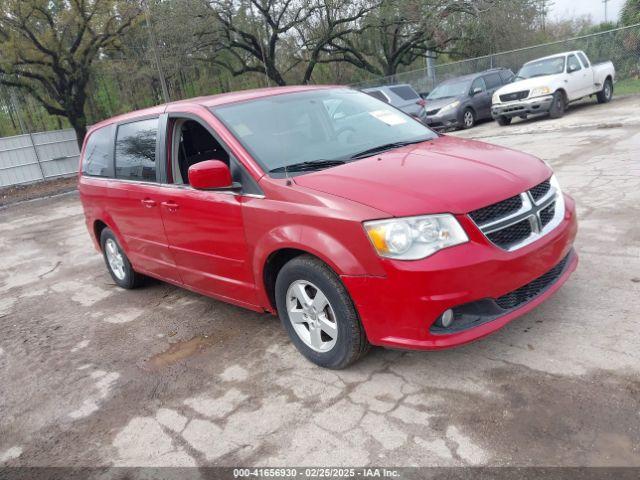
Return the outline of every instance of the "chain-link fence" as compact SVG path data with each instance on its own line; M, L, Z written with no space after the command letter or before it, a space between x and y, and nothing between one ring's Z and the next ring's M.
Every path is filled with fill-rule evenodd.
M615 66L617 81L638 81L636 88L640 93L640 24L616 29L518 49L449 63L439 64L386 77L380 77L356 84L358 88L397 84L410 84L419 92L429 92L436 85L446 79L499 67L509 68L516 73L524 63L534 59L570 50L584 50L593 63L611 60Z

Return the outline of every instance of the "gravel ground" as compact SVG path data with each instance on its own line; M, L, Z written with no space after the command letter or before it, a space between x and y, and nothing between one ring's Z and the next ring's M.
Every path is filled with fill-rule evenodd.
M517 121L508 128L489 123L455 134L524 150L550 162L565 189L577 199L581 224L576 246L582 261L570 281L547 303L484 340L453 350L425 353L376 349L349 370L337 372L316 368L295 352L275 317L253 313L158 282L132 292L115 288L98 253L93 250L76 194L14 205L0 211L0 463L8 466L377 465L455 465L640 466L640 97L629 97L606 104L573 107L563 119Z
M52 196L73 191L77 189L77 178L75 175L71 177L58 178L51 180L24 185L13 186L0 188L0 207L28 200Z

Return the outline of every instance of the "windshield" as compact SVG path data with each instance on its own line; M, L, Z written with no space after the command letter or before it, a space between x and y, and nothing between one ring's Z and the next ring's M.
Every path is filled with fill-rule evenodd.
M516 78L526 79L541 76L559 74L564 71L565 63L565 57L554 57L546 59L530 62L524 65L518 73Z
M364 151L387 144L433 139L437 136L434 132L404 113L366 94L348 89L326 89L271 96L246 102L216 107L211 110L239 140L266 172L272 172L273 176L282 176L280 171L286 166L296 165L305 162L315 162L319 165L329 166L332 160L356 161L351 157Z
M451 82L443 83L439 85L428 95L427 99L433 100L452 97L457 97L462 96L468 94L470 87L470 81L466 80L466 81Z

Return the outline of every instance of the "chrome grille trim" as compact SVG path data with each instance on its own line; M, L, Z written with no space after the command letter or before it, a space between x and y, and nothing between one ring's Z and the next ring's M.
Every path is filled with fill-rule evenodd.
M513 251L524 247L530 244L549 233L561 223L565 213L564 199L562 193L551 187L547 193L541 198L536 201L530 191L521 193L522 207L517 211L496 219L482 223L477 223L469 216L471 220L481 231L487 240L497 247L507 251ZM531 232L527 237L510 244L501 245L496 243L489 238L490 235L515 225L524 221L529 221L531 228ZM554 205L554 215L545 225L541 218L540 213L552 205Z

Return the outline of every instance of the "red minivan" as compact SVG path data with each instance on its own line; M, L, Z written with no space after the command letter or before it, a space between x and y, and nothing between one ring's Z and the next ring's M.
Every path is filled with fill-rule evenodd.
M540 304L564 284L579 261L572 247L577 229L574 201L562 191L550 167L538 158L494 145L440 135L404 113L364 93L341 87L286 87L231 93L176 102L112 118L90 128L82 149L79 188L88 228L116 284L131 289L146 275L259 312L277 312L292 342L306 358L323 367L343 368L362 356L370 345L427 350L457 346L485 336Z

